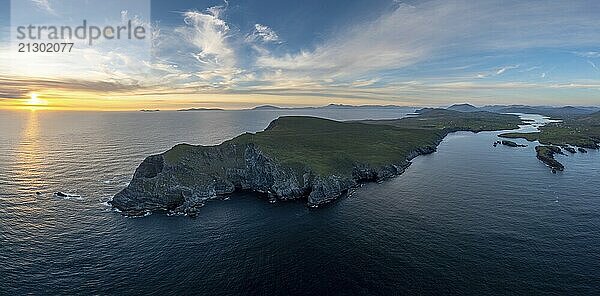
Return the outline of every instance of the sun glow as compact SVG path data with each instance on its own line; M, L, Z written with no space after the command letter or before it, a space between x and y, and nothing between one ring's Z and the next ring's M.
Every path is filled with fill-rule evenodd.
M42 106L47 105L47 101L39 98L39 95L35 93L31 93L30 95L30 99L26 101L26 105L31 106Z

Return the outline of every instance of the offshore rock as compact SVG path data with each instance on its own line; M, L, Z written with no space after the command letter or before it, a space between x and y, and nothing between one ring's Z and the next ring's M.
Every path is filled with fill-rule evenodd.
M563 165L555 159L555 154L564 154L560 147L554 146L547 146L543 145L541 146L537 146L535 147L537 158L545 164L551 169L554 174L557 171L564 171L564 165Z

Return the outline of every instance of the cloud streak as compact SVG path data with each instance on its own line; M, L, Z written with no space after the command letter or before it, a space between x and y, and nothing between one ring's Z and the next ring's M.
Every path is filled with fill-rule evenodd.
M517 65L513 65L515 66L506 66L501 68L496 71L496 75L501 75L510 70L519 68L521 66Z

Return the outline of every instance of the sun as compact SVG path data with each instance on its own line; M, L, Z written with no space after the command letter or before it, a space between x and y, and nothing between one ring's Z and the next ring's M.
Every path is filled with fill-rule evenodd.
M30 99L26 101L26 104L30 106L38 106L47 105L47 101L40 99L38 94L34 93L31 93L30 95Z

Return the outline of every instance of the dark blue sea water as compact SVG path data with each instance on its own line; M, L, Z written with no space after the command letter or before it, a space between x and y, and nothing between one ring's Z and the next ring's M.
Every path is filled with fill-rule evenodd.
M261 130L282 112L256 111L127 113L22 111L0 113L0 295L175 294L218 295L441 295L458 294L481 295L595 295L600 289L600 152L557 157L567 166L565 172L554 174L535 158L534 145L524 148L492 147L498 132L456 133L446 137L435 154L418 157L404 175L381 184L368 184L349 197L320 209L309 209L299 202L271 203L246 193L207 203L196 219L181 216L169 217L157 213L143 218L125 218L104 203L127 184L136 166L148 155L161 152L178 143L215 144L244 132ZM312 115L337 119L398 118L411 111L356 110L352 111L312 111ZM81 196L61 199L52 195L57 190Z

